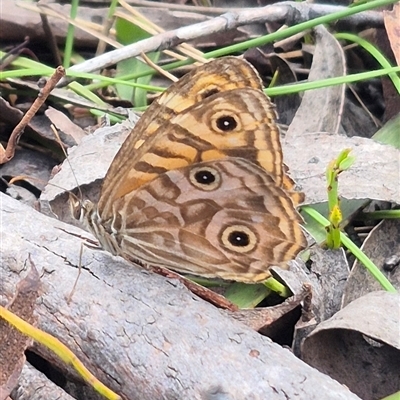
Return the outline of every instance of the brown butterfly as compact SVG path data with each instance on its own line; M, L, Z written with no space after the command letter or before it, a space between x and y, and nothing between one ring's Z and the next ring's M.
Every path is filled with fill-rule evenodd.
M85 201L83 205L75 204L74 215L86 223L105 249L116 255L146 264L155 264L182 273L246 282L258 282L268 278L271 265L284 266L285 262L294 258L307 244L300 225L302 219L294 208L302 199L302 194L293 190L294 183L285 172L275 110L269 99L263 94L261 81L253 67L245 61L234 57L225 57L200 66L176 82L149 107L131 132L112 163L104 181L98 205Z

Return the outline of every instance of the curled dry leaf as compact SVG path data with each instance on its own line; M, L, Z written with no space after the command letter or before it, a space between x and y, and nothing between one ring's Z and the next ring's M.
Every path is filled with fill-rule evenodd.
M348 387L353 392L365 400L380 399L400 390L399 372L400 368L400 339L399 335L400 317L400 294L379 291L370 293L352 302L330 319L320 324L303 343L302 352L302 358L309 364L332 377Z
M291 142L296 139L300 139L305 133L312 132L330 132L333 134L338 132L340 127L344 104L344 85L337 85L318 89L307 91L303 95L301 104L286 134L286 142ZM329 33L325 27L320 26L316 28L316 46L314 52L313 61L308 80L313 81L342 76L346 74L345 61L343 51L337 40ZM305 140L301 145L306 147ZM303 150L303 146L299 149Z
M46 115L52 122L56 127L58 129L62 131L66 134L71 136L74 140L76 144L80 143L83 137L87 136L86 135L82 128L81 128L70 120L65 114L49 106L45 113Z
M392 269L387 267L387 262L400 256L400 222L396 219L384 220L375 227L364 241L361 249L368 257L382 272L398 291L400 288L400 266L395 264ZM381 290L381 286L360 262L356 260L350 274L345 287L342 306L345 306L357 298L374 291Z
M303 283L309 283L312 288L312 310L319 322L328 319L340 309L343 290L344 285L349 273L349 267L343 249L333 250L324 249L318 246L312 246L310 249L310 260L307 266L298 262L290 264L290 271L285 271L278 268L274 268L274 272L284 284L288 286L292 292L297 294L303 292Z
M238 310L233 312L229 311L224 311L227 313L234 319L242 322L253 329L258 331L269 337L273 336L274 332L278 331L277 326L279 322L288 317L291 312L300 305L307 293L304 290L303 292L287 299L284 303L274 306L265 308L247 309ZM282 333L281 328L278 332ZM297 314L294 318L298 318Z

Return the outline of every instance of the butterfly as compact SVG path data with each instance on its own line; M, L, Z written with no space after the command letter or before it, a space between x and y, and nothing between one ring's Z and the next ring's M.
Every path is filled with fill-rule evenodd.
M295 207L304 199L302 193L297 192L284 164L275 110L270 100L262 91L262 83L255 69L244 60L234 57L223 57L196 68L172 85L150 105L128 136L112 163L104 180L98 204L87 201L74 203L73 214L89 227L104 249L140 264L153 264L182 273L187 273L208 278L218 278L243 282L261 282L270 276L269 267L273 265L283 266L305 248L306 242L301 226L302 220Z

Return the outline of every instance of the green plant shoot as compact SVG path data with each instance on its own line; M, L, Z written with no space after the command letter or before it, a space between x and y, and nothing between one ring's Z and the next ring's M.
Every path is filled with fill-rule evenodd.
M352 149L344 149L336 159L331 161L328 166L326 172L329 214L329 219L330 225L326 228L327 232L326 243L329 248L335 249L339 248L341 244L340 233L340 225L342 221L342 213L340 207L340 200L338 194L338 177L340 173L350 168L355 161L355 157L349 155Z

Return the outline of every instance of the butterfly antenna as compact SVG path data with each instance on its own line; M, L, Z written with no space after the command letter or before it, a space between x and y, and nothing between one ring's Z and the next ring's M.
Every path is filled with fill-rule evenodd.
M78 207L70 201L72 211L76 220L81 220L81 212L80 215L75 214L77 209L82 210L83 194L73 169L72 165L66 152L63 144L56 128L52 123L51 128L66 158L67 163L68 163L77 186L79 193L79 197L70 191L68 191L71 201L71 196L77 204L78 203L81 207ZM83 249L84 247L82 242L81 244L79 257L78 272L74 284L66 300L68 305L69 305L76 290L79 279L82 272L82 263Z
M58 185L47 182L41 179L36 177L32 177L28 175L19 175L14 177L7 182L8 181L4 180L8 185L12 185L19 181L28 181L30 180L36 182L41 183L43 186L48 185L55 187L62 190L64 190L66 189ZM72 193L71 194L72 196L77 197L77 196Z
M67 192L75 199L75 200L81 204L82 204L83 198L83 194L80 187L79 183L73 169L72 164L71 164L67 153L62 142L58 132L56 128L52 123L50 127L51 128L62 151L70 168L78 189L79 195L79 197L70 191Z
M84 246L81 242L79 257L78 273L75 280L74 284L66 300L67 304L69 305L76 290L78 282L82 272L82 264L83 250Z

